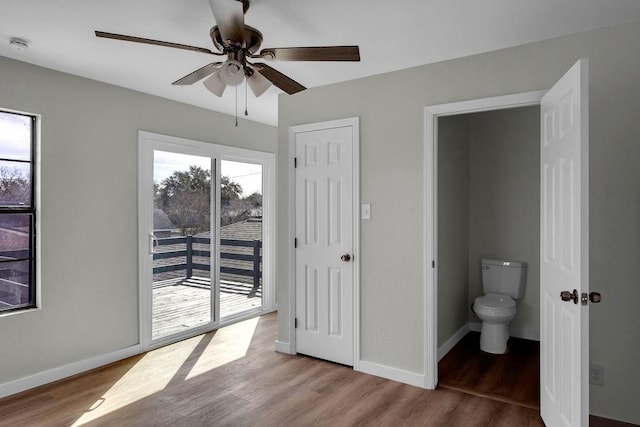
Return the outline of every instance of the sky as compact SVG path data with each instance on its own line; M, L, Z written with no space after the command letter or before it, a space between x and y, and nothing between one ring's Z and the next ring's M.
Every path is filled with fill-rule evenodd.
M161 151L154 151L154 181L158 183L169 176L175 171L187 171L191 165L196 165L208 170L211 168L211 159L208 157L195 156ZM244 197L256 192L262 193L262 166L258 164L244 163L221 160L221 175L229 177L233 181L241 185L243 191L242 196Z
M30 117L8 113L0 112L0 147L2 147L0 153L0 159L19 160L30 160L31 154L31 121ZM19 163L0 160L0 168L18 169L25 177L29 177L30 164L26 163Z
M31 121L29 117L25 116L12 114L8 113L0 112L0 147L2 147L2 152L0 152L0 158L16 160L30 160Z

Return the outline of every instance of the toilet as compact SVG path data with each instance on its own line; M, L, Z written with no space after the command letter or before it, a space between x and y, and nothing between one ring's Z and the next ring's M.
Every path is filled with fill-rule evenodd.
M484 295L476 298L473 305L473 310L482 321L480 344L481 350L488 353L499 354L505 353L507 341L509 337L508 327L509 323L516 315L516 305L515 300L523 297L527 266L526 262L491 259L481 259L483 289Z

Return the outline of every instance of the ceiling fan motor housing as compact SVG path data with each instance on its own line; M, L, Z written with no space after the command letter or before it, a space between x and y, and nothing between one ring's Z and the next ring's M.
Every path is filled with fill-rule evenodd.
M223 40L221 34L217 25L210 29L210 37L213 43L220 52L227 53L234 51L243 51L251 55L257 52L262 44L263 38L262 33L258 30L252 27L245 25L244 28L244 39L241 45Z

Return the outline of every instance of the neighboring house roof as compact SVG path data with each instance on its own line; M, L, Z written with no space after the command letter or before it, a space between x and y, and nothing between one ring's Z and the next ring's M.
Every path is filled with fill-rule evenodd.
M0 228L0 240L2 243L0 247L0 250L22 250L29 249L29 233L15 230L9 229Z
M157 230L170 230L178 228L172 222L169 218L167 214L160 208L154 207L153 219L154 229Z
M221 227L221 238L226 239L249 240L262 240L262 218L251 217L246 220L231 224Z
M221 227L221 239L246 240L250 241L253 240L262 240L262 217L251 217L245 220L226 225ZM195 237L210 237L210 231L195 234Z

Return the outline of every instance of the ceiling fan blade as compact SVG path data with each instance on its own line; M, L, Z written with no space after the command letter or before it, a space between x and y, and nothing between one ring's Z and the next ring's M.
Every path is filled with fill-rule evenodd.
M106 38L118 40L134 42L160 46L176 48L210 54L219 56L223 54L214 52L209 49L205 48L181 44L150 39L131 36L117 34L99 31L95 31L95 36L102 38Z
M255 68L259 71L258 72L269 80L276 86L288 94L291 95L306 89L304 86L278 71L267 65L263 63L255 64Z
M297 47L275 48L265 48L260 52L260 56L266 57L269 55L280 61L360 61L359 46L321 46L319 47Z
M221 35L223 40L238 45L243 46L245 37L244 30L244 15L243 2L236 0L209 0L210 5Z
M214 72L222 62L216 62L208 64L201 68L181 78L172 83L172 85L190 85L208 76Z

